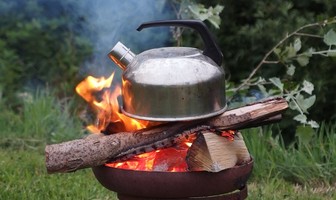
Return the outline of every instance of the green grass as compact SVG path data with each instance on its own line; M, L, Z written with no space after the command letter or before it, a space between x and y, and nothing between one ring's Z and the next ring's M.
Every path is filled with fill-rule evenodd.
M0 199L60 199L91 199L112 200L117 199L115 193L109 191L98 183L90 169L80 170L76 172L68 174L47 174L44 164L44 154L39 150L17 150L0 148L0 155L1 159L0 164ZM276 177L265 179L255 177L248 182L249 195L249 199L300 199L304 200L309 199L336 199L336 194L335 186L320 185L313 187L309 187L292 183Z
M296 184L291 183L280 178L275 177L265 180L261 179L249 181L248 186L248 193L249 199L268 200L320 200L332 200L336 199L336 185L322 185L324 184L314 186L314 187L310 186L310 187L302 185Z
M44 163L44 156L42 151L32 150L20 150L6 149L2 148L0 151L1 162L0 160L0 199L7 199L11 200L18 199L84 199L116 199L115 194L102 187L96 180L90 169L80 170L80 171L68 174L47 174Z
M8 109L0 99L0 110L2 111L0 114L0 138L18 138L31 139L44 140L49 143L64 141L77 137L81 134L81 123L78 118L73 118L70 108L74 102L66 99L58 100L49 92L38 92L35 96L28 93L21 94L22 104L14 110Z
M332 184L336 182L336 155L336 126L332 123L328 124L322 123L321 128L308 137L303 138L299 134L292 143L286 146L280 136L272 136L272 132L269 130L263 130L260 128L250 129L243 132L246 144L250 152L255 159L254 172L254 176L261 178L279 177L287 181L295 183L314 186L315 183ZM310 133L304 133L308 135Z
M71 111L72 101L64 100L57 100L48 93L40 93L36 95L25 96L23 106L15 111L9 109L0 101L0 199L112 199L116 199L115 193L107 190L96 180L90 168L67 174L47 174L44 161L44 149L46 144L56 143L82 137L84 133L81 121L75 118L75 112ZM323 123L319 130L307 136L298 135L293 143L285 145L280 136L274 136L271 129L254 128L243 131L246 143L250 152L254 158L254 167L252 175L248 183L249 191L249 199L336 199L336 187L335 183L336 169L336 125Z
M336 158L336 126L332 123L322 123L320 128L311 135L309 132L297 134L294 141L290 145L285 145L283 140L279 135L273 136L271 129L254 128L243 131L245 142L254 159L254 167L249 185L250 189L249 197L252 199L336 199Z
M45 164L44 149L47 144L60 142L82 137L84 136L84 130L80 121L71 117L74 114L70 112L71 101L58 101L49 93L40 93L34 96L28 94L24 95L22 107L18 109L19 112L8 109L2 103L0 97L0 107L2 111L0 114L0 199L78 199L116 199L115 193L109 191L100 185L90 169L81 170L77 172L66 174L47 174Z

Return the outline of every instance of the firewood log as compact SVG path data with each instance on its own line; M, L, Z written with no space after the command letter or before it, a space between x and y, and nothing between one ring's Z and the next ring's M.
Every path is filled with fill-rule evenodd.
M48 173L63 172L72 172L79 169L102 165L109 161L116 160L162 148L170 147L183 140L191 134L201 131L212 129L224 130L235 129L241 129L265 123L271 123L280 119L279 114L287 109L288 105L285 99L279 98L270 99L228 111L218 116L209 119L194 121L169 123L132 132L122 132L101 137L94 137L90 139L80 139L57 144L47 145L45 149L46 161L46 166Z
M251 158L244 141L242 136L240 132L235 133L232 140L222 136L217 135L212 132L207 131L199 134L189 149L187 154L186 159L187 164L190 171L201 171L218 172L231 167L245 163L250 162Z

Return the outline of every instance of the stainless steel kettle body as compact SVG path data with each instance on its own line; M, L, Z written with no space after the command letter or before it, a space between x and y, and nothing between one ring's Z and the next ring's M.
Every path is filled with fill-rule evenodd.
M159 48L148 50L136 55L119 42L112 50L109 55L112 60L116 63L124 70L122 78L122 97L123 101L122 112L130 117L144 120L155 121L179 121L192 120L206 118L221 114L226 110L225 81L225 76L223 68L221 66L222 58L222 54L213 39L203 22L196 20L171 20L165 21L149 22L141 25L138 29L154 26L170 25L177 26L184 26L193 28L199 32L205 44L205 51L194 48L186 47L171 47Z

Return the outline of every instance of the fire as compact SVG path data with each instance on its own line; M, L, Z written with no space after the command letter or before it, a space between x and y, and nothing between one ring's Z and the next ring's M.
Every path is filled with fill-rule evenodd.
M133 169L145 171L159 171L180 172L184 172L188 170L188 167L185 161L186 156L187 152L193 141L196 137L190 137L188 140L173 147L158 150L151 152L138 155L126 161L120 162L115 162L106 164L106 166L117 168L128 169Z
M120 112L118 98L121 94L121 88L118 84L112 91L111 87L114 76L114 72L107 78L102 77L97 78L89 76L77 85L76 91L83 99L89 103L96 113L96 122L86 127L91 133L99 133L112 126L112 133L117 132L138 130L152 125L147 121L136 120L127 116ZM125 169L149 171L160 171L179 172L188 171L185 159L188 150L195 138L195 136L173 147L158 150L134 156L126 161L109 163L106 166L117 168ZM235 132L231 131L227 132L223 131L220 136L226 137L231 140L233 140Z
M222 131L220 135L223 137L226 137L228 140L233 141L234 141L234 139L236 132L235 130L228 130L226 131Z
M89 76L77 85L76 91L83 99L89 103L96 113L96 120L95 124L88 125L86 128L92 133L98 133L103 131L109 126L114 126L114 129L121 130L118 132L125 131L130 131L142 129L150 125L147 121L136 120L127 116L120 112L119 105L117 98L121 95L121 88L118 84L112 91L111 87L114 76L114 72L107 78L102 77L97 78ZM174 172L187 170L187 165L185 162L185 158L189 147L191 146L193 138L191 136L190 139L180 144L175 147L163 149L135 156L127 161L110 163L105 165L112 167L126 169L152 171L169 171Z
M121 94L121 88L118 84L111 92L111 86L114 76L113 72L108 78L100 77L101 78L96 78L89 76L79 83L76 88L76 92L86 101L87 101L96 112L96 124L87 126L87 129L91 132L95 133L100 132L106 128L110 123L118 123L123 125L124 131L131 131L140 129L145 128L148 122L141 121L130 118L123 114L119 110L119 104L117 99Z

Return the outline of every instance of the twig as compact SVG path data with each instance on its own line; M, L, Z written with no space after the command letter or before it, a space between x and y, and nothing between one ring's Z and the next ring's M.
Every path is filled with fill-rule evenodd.
M244 81L244 82L240 84L237 88L234 89L234 93L233 94L228 100L230 102L235 95L240 90L246 85L248 84L248 83L258 71L262 66L264 64L276 64L280 61L267 61L267 60L269 57L274 51L277 48L290 38L293 36L298 35L307 36L311 37L314 36L310 34L300 33L300 31L305 30L303 29L319 26L324 26L331 23L335 23L336 21L334 20L330 21L326 21L309 24L308 24L297 29L291 33L286 35L283 39L278 42L271 50L267 52L263 58Z
M320 38L324 38L321 36L312 34L304 33L295 33L296 36L303 36L307 37Z
M281 61L268 61L266 60L262 63L267 64L277 64Z
M310 54L315 55L319 55L323 56L328 57L328 53L336 53L336 49L331 49L327 50L323 50L314 52L310 52ZM297 57L307 54L305 53L300 53L302 54L299 54L295 57Z

